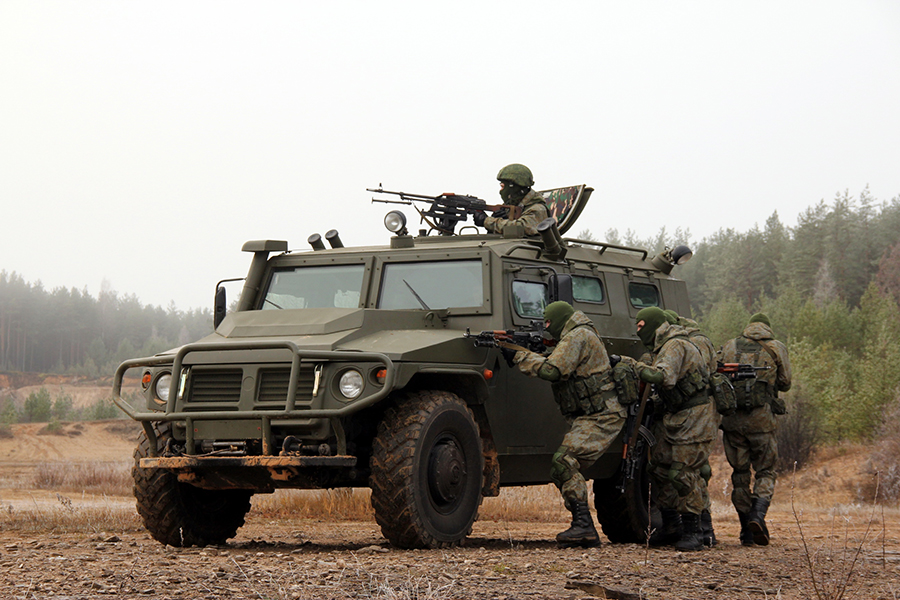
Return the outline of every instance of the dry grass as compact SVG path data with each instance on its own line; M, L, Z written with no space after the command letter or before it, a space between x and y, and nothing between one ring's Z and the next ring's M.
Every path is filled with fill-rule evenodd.
M35 500L32 506L16 508L10 505L0 507L0 528L27 533L91 533L114 532L139 532L143 527L137 514L133 507L107 498L97 501L76 501L57 493L57 504L40 503Z
M276 490L275 494L254 496L253 501L254 513L266 518L304 518L330 520L369 520L374 518L370 500L370 489L339 488L328 490Z
M266 518L304 518L339 521L372 520L374 515L370 500L370 490L365 488L341 488L330 490L278 490L272 495L256 495L253 500L254 513ZM552 484L541 486L504 488L499 497L485 498L479 511L479 520L529 522L558 522L568 520L569 514L565 511L559 492Z
M31 489L48 490L71 493L86 493L113 496L130 496L132 492L131 462L119 461L115 462L90 461L86 462L48 462L36 464Z
M858 575L858 565L866 551L875 551L875 542L881 537L882 565L884 569L885 522L883 505L880 517L876 516L879 506L877 481L872 506L835 506L831 512L828 534L812 539L804 532L803 513L796 508L793 495L795 476L791 477L791 509L797 530L790 532L805 556L807 575L811 592L807 591L807 596L820 600L841 600L855 596L853 583ZM880 524L881 533L873 535L873 530L877 531Z
M564 507L561 495L555 486L551 484L539 486L503 488L499 497L485 498L479 512L479 519L500 522L512 521L521 522L563 522L568 520L572 517ZM589 504L593 505L593 500L589 497Z

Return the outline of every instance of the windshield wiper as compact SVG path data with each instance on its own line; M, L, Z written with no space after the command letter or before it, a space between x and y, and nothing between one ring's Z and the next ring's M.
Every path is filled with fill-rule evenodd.
M419 303L425 310L431 310L421 297L419 295L408 282L404 278L403 282L408 288L415 298Z
M263 302L268 303L274 306L278 309L283 309L283 307L270 300L267 298L263 300L265 301Z

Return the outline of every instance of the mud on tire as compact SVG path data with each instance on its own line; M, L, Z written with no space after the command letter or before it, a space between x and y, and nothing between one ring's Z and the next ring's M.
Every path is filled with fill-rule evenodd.
M160 469L144 469L139 466L139 459L150 456L150 446L146 434L142 431L134 456L134 464L132 469L133 489L138 511L145 526L153 538L162 543L177 547L196 545L198 546L223 544L227 539L234 537L237 531L244 523L244 518L249 509L252 492L245 490L212 490L202 489L179 481L174 473ZM172 438L170 423L154 424L159 448L164 448L167 440Z
M458 545L470 533L480 505L483 473L482 443L474 416L463 400L454 394L440 391L418 391L399 396L384 415L373 443L370 484L375 517L385 536L393 545L403 548L438 548Z

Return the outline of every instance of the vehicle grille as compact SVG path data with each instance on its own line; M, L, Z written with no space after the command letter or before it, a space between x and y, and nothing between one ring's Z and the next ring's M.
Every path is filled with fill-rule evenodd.
M287 398L290 376L290 369L273 369L260 371L258 391L256 403L258 409L283 409ZM311 404L315 376L313 365L301 365L295 399L295 408L302 408Z
M288 368L275 368L245 371L239 368L233 369L207 369L194 367L191 373L189 386L186 396L186 410L238 410L245 376L257 376L257 396L252 401L252 410L285 410L291 370ZM301 409L311 405L315 378L314 365L301 365L294 406Z
M240 399L241 387L243 376L243 371L239 369L226 370L194 371L191 376L188 402L194 403L201 402L215 402L238 403Z

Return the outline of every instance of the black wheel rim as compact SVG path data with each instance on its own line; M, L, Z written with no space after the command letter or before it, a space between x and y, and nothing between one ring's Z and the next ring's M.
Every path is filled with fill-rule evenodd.
M456 438L450 435L444 435L437 439L430 451L427 476L429 495L432 504L436 511L442 514L451 513L461 502L466 486L467 476L466 459L465 454Z

